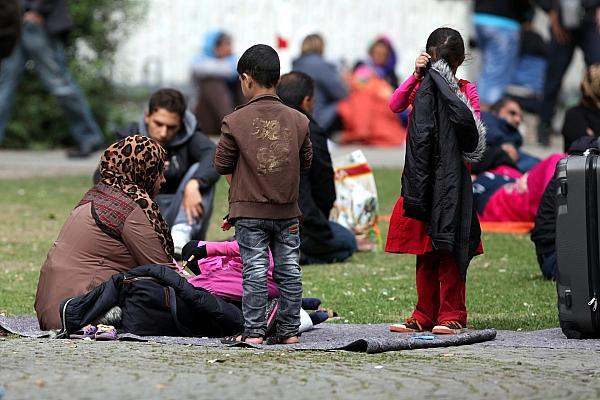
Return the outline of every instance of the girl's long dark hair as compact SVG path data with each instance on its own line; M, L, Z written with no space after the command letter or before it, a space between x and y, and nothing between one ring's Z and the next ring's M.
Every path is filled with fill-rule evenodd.
M434 62L440 59L444 59L450 66L454 70L461 65L465 58L465 47L463 39L459 32L451 28L443 27L435 29L428 37L426 45L426 52L432 56L432 61Z

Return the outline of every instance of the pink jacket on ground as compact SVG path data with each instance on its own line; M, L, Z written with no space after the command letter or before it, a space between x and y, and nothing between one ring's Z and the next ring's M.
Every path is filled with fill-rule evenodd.
M421 80L416 78L412 73L394 92L390 98L389 105L391 111L398 113L403 111L413 104L416 93L421 84ZM460 79L458 83L461 92L465 94L477 117L480 117L480 104L476 86L469 81Z
M528 173L522 174L518 171L512 168L504 166L499 167L489 172L497 174L505 175L518 179L514 182L505 184L492 195L485 207L483 213L479 216L481 221L492 222L503 222L507 221L516 222L534 222L541 199L548 183L554 175L556 163L567 155L564 154L554 154L545 159L532 168Z
M213 294L224 299L237 301L241 301L243 292L242 285L242 272L243 266L239 250L239 246L236 241L228 242L208 242L200 241L199 245L206 245L207 257L199 261L200 275L189 278L188 282L196 287L201 287ZM279 297L279 291L272 275L274 265L272 255L269 253L270 261L267 280L268 282L268 298Z

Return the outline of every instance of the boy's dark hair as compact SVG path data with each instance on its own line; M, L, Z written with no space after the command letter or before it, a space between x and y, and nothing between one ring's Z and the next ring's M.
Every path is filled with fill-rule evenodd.
M148 113L151 114L161 108L171 112L176 113L183 119L187 108L185 99L183 95L180 91L170 88L163 88L155 92L151 97L149 101Z
M272 47L263 44L259 44L251 47L245 51L239 60L237 66L237 71L240 76L244 73L249 75L261 86L268 88L276 87L280 74L280 63L278 54Z
M301 109L301 104L305 97L314 97L315 84L313 79L308 75L302 72L296 71L291 72L283 75L280 80L277 86L277 94L287 106L297 109Z
M451 28L444 27L438 28L431 33L427 40L426 47L426 52L432 56L432 61L434 62L440 59L444 59L449 64L451 68L455 69L462 64L465 58L465 48L463 39L459 32Z

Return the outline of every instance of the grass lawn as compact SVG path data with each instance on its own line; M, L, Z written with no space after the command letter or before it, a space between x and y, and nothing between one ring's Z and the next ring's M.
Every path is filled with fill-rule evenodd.
M32 314L39 269L68 214L80 199L91 183L91 177L78 177L35 178L18 180L0 180L0 207L4 210L0 227L0 312L7 315ZM469 313L469 325L474 328L494 327L499 329L530 330L557 326L556 295L554 284L543 279L537 265L533 245L528 236L485 234L484 241L486 254L475 259L471 264L467 284L467 298ZM346 263L303 267L305 296L321 297L324 306L337 310L343 322L356 323L397 322L410 314L416 298L414 276L414 256L377 253L358 253ZM375 172L379 192L381 213L390 214L399 191L400 170L394 169L381 169ZM215 210L209 236L210 240L220 240L232 234L218 231L219 220L226 212L227 185L221 180L218 187ZM383 235L387 232L387 223L381 223Z

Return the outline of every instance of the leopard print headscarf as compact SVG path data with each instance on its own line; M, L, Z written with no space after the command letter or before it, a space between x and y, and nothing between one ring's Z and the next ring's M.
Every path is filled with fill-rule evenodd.
M172 240L168 226L160 214L158 205L151 199L156 181L164 170L166 157L166 151L154 140L144 136L134 135L125 138L108 147L101 157L100 164L101 183L120 190L140 206L157 233L166 253L169 257L173 256L174 249Z
M600 64L592 64L588 69L585 75L581 85L583 100L587 105L596 109L596 110L600 110Z

